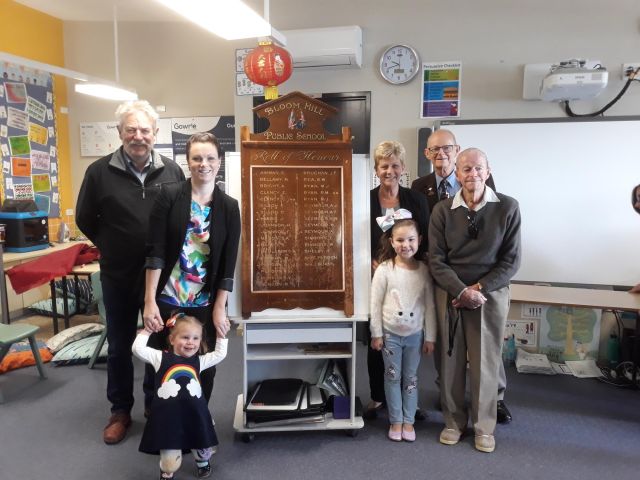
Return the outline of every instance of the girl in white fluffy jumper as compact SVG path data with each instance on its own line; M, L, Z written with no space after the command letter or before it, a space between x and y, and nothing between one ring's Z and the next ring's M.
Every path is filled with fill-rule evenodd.
M384 385L390 424L388 436L391 441L415 441L414 422L418 396L417 375L421 352L429 354L433 353L436 336L436 321L433 283L427 265L415 258L421 238L417 223L412 219L396 220L388 233L388 245L381 240L384 246L379 257L380 264L376 270L372 281L371 298L371 348L382 351L385 368Z

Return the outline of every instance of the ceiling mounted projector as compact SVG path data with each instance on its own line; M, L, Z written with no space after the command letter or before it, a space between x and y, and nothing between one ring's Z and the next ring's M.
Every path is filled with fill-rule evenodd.
M605 68L599 65L592 68L586 68L586 60L570 60L561 62L557 65L552 65L550 71L543 79L540 88L540 99L547 101L558 101L581 100L592 98L597 96L606 88L608 81L608 73Z

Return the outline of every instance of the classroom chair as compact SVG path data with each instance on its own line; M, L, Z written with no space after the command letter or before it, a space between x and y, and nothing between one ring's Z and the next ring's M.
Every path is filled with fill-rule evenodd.
M90 279L93 292L93 299L97 304L100 321L105 325L105 328L101 334L93 354L88 365L89 369L93 369L95 362L96 364L97 359L107 337L106 320L106 311L103 298L103 294L101 286L100 275L99 271L91 274ZM142 315L140 314L138 318L138 328L142 328L143 324Z
M100 277L100 270L91 274L90 278L93 294L93 299L97 305L100 321L105 325L105 329L102 331L94 352L88 364L88 369L93 369L95 363L103 346L107 336L106 323L106 312L104 303Z
M0 362L4 359L13 344L28 338L35 360L41 378L47 378L39 352L36 340L35 335L39 330L38 326L23 323L10 325L0 324ZM0 404L5 402L1 391L0 390Z

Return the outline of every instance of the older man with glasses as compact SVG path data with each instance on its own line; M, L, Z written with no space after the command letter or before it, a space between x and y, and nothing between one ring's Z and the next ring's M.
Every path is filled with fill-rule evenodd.
M424 194L428 201L430 212L438 201L454 196L460 188L459 184L454 173L457 158L460 148L453 133L446 129L438 129L428 137L424 155L432 163L433 173L415 179L410 188ZM490 175L486 182L495 192L495 186Z
M438 129L428 137L424 155L432 164L433 172L427 175L414 180L411 186L412 190L422 193L426 196L430 213L439 201L453 196L461 189L454 173L456 161L460 148L453 133L446 129ZM498 381L497 414L498 423L505 424L511 422L512 416L504 400L507 382L505 369L502 363L499 368ZM439 355L440 344L436 342L436 351L434 359L437 375L436 383L439 387L440 368ZM486 183L492 190L496 191L493 177L489 174Z
M510 298L508 285L520 266L520 214L517 200L495 192L486 184L490 171L486 155L480 149L470 148L457 155L456 178L462 187L453 197L439 202L432 212L428 233L430 269L436 283L436 308L441 346L441 400L445 426L440 436L440 443L455 445L464 433L470 416L475 434L475 446L479 451L492 452L495 448L494 432L497 418L496 408L498 384L498 373L501 362L501 351ZM470 415L465 407L465 391L468 361L471 399Z

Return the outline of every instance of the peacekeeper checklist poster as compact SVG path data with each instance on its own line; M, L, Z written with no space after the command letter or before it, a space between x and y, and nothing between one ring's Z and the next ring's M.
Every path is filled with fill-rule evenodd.
M52 75L47 73L9 64L4 62L0 67L0 146L2 158L2 199L34 200L39 210L47 213L49 217L60 217L60 200L58 186L58 162Z

